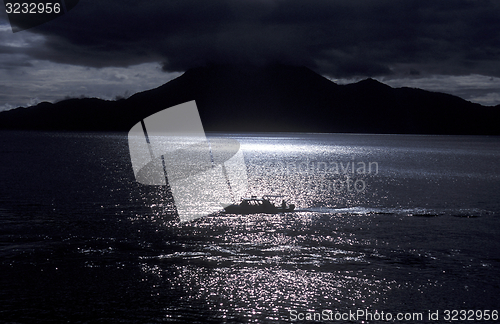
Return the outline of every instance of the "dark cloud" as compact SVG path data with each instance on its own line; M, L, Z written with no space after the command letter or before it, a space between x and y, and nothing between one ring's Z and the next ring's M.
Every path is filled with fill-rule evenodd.
M32 67L33 65L32 63L24 61L25 60L3 60L0 56L0 69L3 70L7 71L12 70L16 70L21 67Z
M29 31L46 36L46 45L31 48L25 52L33 57L58 62L96 67L113 66L124 66L146 62L162 62L164 71L182 71L192 67L213 63L245 63L262 64L275 62L306 65L324 74L338 77L387 75L398 72L398 66L405 66L404 74L413 71L450 74L473 73L500 76L500 18L500 0L449 0L445 1L427 0L339 0L231 0L194 1L190 0L154 0L142 1L120 0L83 0L66 15Z

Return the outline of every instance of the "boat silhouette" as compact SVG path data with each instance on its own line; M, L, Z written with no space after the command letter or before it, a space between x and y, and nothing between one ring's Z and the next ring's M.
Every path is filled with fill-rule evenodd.
M260 213L275 214L280 213L291 212L295 209L295 205L291 204L287 205L284 199L280 206L276 206L270 201L269 197L282 197L280 196L270 196L268 195L261 198L257 198L257 196L251 196L251 198L243 198L239 204L233 204L228 206L223 209L226 214L247 214Z

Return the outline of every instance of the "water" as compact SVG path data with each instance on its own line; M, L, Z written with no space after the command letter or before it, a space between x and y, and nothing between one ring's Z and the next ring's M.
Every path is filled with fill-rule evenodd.
M241 142L248 171L250 195L277 194L298 207L295 213L272 215L212 215L180 225L175 218L175 210L163 187L145 186L135 182L129 157L126 134L0 132L0 281L0 321L11 323L138 323L179 322L193 323L250 322L260 323L289 321L301 313L346 313L361 310L374 313L422 313L423 320L402 322L446 322L444 310L500 310L500 238L500 142L498 137L449 136L274 134L230 135ZM354 323L376 323L375 319L352 318L339 322ZM439 311L439 321L428 321L429 312Z

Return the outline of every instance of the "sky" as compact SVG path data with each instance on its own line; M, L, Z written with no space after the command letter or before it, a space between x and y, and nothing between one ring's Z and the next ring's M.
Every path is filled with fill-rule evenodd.
M80 0L76 6L61 17L36 27L13 33L3 3L0 3L0 110L32 105L42 101L56 102L70 97L96 97L104 99L125 98L137 92L157 87L178 76L190 68L213 64L246 64L263 65L273 63L304 65L340 85L371 77L394 87L406 86L453 94L470 101L488 105L500 105L500 1L496 0L200 0Z

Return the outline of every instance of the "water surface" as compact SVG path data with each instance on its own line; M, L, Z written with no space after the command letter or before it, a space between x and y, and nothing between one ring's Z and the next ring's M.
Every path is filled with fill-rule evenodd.
M500 140L496 137L316 134L225 134L241 142L249 179L249 195L278 194L298 207L295 213L271 215L212 215L187 223L178 223L172 200L162 186L145 186L135 182L125 134L0 132L0 265L1 271L0 316L5 322L28 323L70 323L247 322L278 322L290 320L290 311L304 312L373 310L388 312L421 312L427 316L429 310L463 309L470 310L499 309L500 231Z

